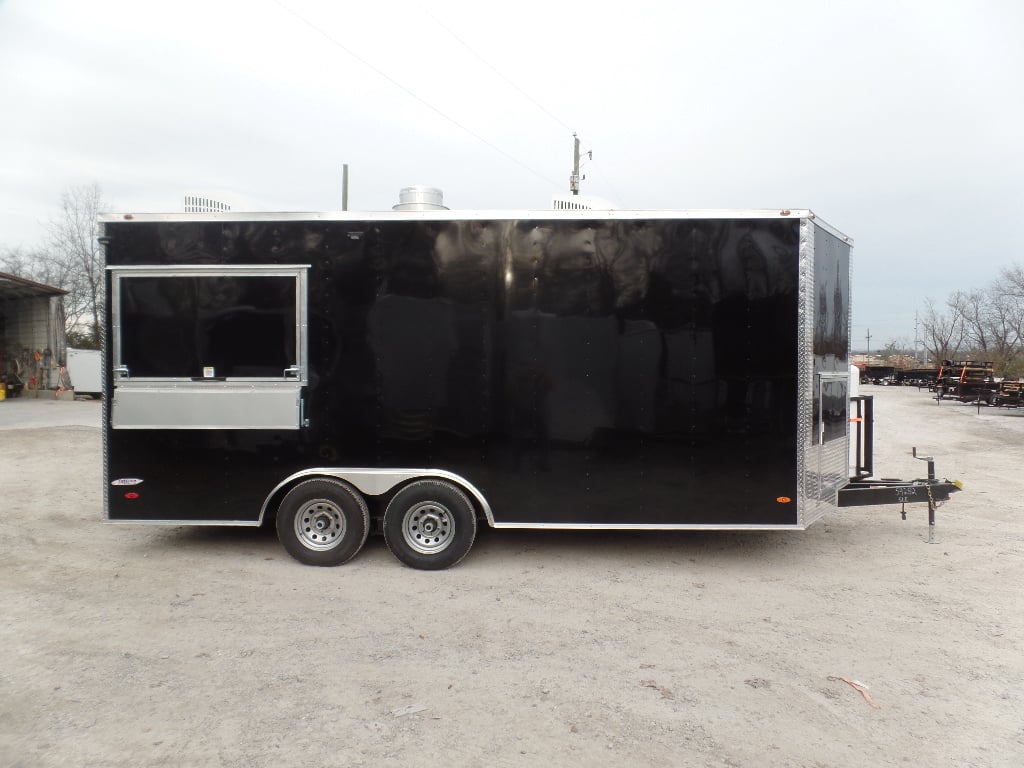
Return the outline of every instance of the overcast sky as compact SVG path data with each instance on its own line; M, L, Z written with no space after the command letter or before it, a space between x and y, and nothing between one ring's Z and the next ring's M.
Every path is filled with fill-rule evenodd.
M914 340L915 312L959 289L981 288L997 277L1000 267L1024 262L1019 228L1024 226L1024 6L1020 0L653 2L449 2L282 0L0 0L0 247L35 247L45 242L44 222L56 215L63 188L98 182L111 211L181 211L184 191L207 191L239 199L260 210L335 210L341 207L343 163L350 165L349 209L390 210L401 188L415 183L440 187L452 209L550 209L552 195L567 191L575 130L594 158L583 166L582 193L604 197L624 208L809 208L854 239L853 346L878 349L890 340Z

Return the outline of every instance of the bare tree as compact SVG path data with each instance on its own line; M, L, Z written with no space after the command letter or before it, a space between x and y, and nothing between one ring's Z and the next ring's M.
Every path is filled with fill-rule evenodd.
M923 323L926 344L938 360L965 357L992 362L999 375L1015 375L1024 368L1024 286L1024 270L1015 265L1000 271L1000 278L982 289L953 292L946 300L947 313L940 313L929 298Z
M903 364L907 358L913 358L915 351L912 343L906 339L899 338L892 339L878 352L885 364L897 366Z
M57 287L62 277L58 268L51 260L47 252L39 250L28 250L21 248L6 248L0 249L0 271L43 284Z
M1005 345L1001 351L1005 361L1003 372L1005 376L1019 376L1024 374L1024 321L1024 270L1020 265L1014 264L1001 270L998 280L993 284L994 314L1005 337Z
M964 340L964 327L962 315L959 311L955 294L947 301L948 313L940 313L930 298L926 300L925 312L921 322L924 338L925 347L935 361L954 358L958 355Z
M48 224L49 241L48 257L58 278L53 284L70 292L64 301L68 330L79 330L83 324L88 327L87 335L95 347L99 347L102 334L101 321L104 306L103 255L97 242L98 232L97 216L104 206L99 185L95 184L65 188L61 198L61 213Z
M952 312L959 315L963 326L964 342L966 347L979 357L987 357L990 350L991 342L989 335L989 320L988 315L990 304L989 292L985 290L973 289L968 291L958 291L953 293L947 303Z
M1024 300L1024 269L1016 263L1009 267L1003 268L1000 272L999 282L1002 287L1004 292L1019 299Z
M1021 355L1022 330L1024 302L1002 291L998 283L994 283L989 290L989 304L986 311L987 336L990 343L989 347L998 371L1004 374L1012 365L1013 361Z

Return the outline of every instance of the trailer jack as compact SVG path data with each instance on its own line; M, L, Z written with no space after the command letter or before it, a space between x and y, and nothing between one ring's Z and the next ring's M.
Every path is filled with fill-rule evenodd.
M912 454L913 458L927 462L928 496L929 524L929 534L928 543L933 544L937 543L935 536L935 517L936 503L931 488L935 480L934 457L922 457L917 455L916 447L912 447ZM903 504L903 519L906 520L905 507Z
M927 478L911 480L893 480L889 479L875 480L860 478L853 479L838 492L838 507L901 504L901 519L906 520L906 503L927 502L929 528L928 543L933 544L937 543L935 513L939 503L947 501L952 493L959 491L962 487L960 482L937 478L935 472L934 457L918 456L916 446L912 451L912 457L927 462Z

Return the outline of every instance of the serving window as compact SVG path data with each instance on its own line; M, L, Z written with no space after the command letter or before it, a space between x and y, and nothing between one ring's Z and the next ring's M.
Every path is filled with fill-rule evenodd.
M187 428L296 428L301 425L301 389L307 382L306 345L307 266L272 267L219 265L207 267L120 267L111 269L111 302L113 329L114 426L122 428L176 427Z

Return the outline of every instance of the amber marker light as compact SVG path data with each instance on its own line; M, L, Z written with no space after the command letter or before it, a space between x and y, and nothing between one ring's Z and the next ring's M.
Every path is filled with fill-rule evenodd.
M782 504L786 504L791 503L792 499L786 496L780 496L776 498L776 502Z

